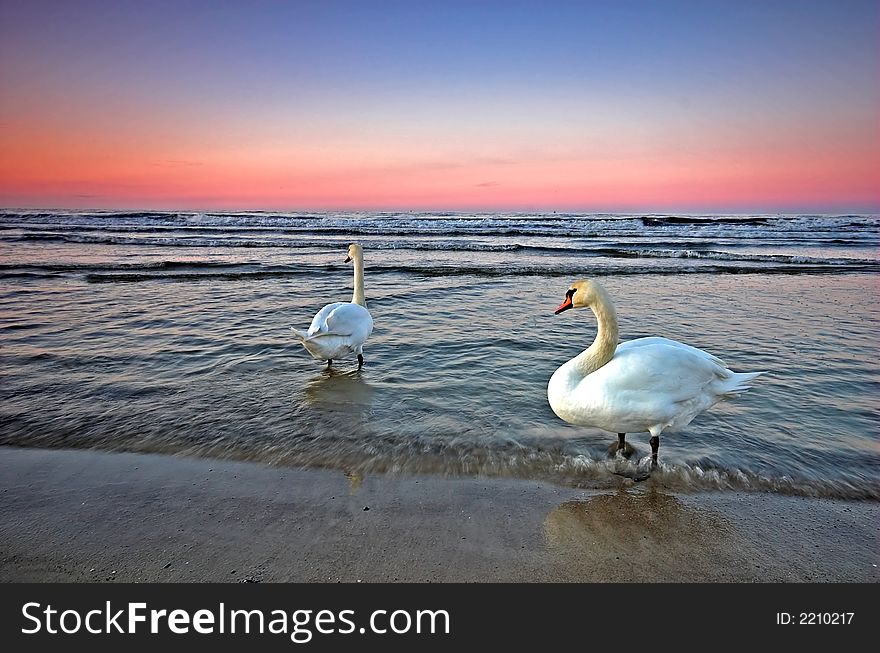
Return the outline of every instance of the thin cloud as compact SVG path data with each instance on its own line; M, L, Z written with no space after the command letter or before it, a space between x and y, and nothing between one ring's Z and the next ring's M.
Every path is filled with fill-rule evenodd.
M514 159L499 157L477 157L475 162L482 164L503 166L506 165L516 165L518 162Z
M158 161L153 163L154 166L163 167L191 167L200 166L204 165L203 162L197 161L180 160L168 159L169 160Z

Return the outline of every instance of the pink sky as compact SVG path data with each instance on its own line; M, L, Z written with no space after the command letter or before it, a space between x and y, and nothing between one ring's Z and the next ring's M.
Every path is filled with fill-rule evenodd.
M628 34L642 14L617 16L614 4L605 9L612 33L596 30L587 44L527 46L536 21L554 34L578 28L544 13L525 13L485 43L454 23L435 35L418 16L400 8L399 22L422 29L403 41L397 25L366 14L356 30L334 12L313 17L316 32L287 33L283 16L256 16L235 3L230 14L175 15L177 23L165 21L165 4L159 9L90 7L70 14L4 7L0 30L0 205L8 207L254 209L664 210L831 211L880 210L880 93L871 30L829 4L815 22L770 15L733 11L722 21L687 4L689 21L723 34L700 41L673 15L644 16L646 27L665 20L667 32ZM348 40L328 42L330 28L347 31ZM383 29L393 30L395 41L377 41ZM590 22L592 9L580 8L578 18Z

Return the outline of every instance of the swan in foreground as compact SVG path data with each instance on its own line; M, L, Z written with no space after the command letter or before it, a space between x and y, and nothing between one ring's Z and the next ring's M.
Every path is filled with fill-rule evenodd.
M291 327L295 336L316 360L327 360L329 368L334 358L340 358L349 353L357 354L359 370L363 365L363 345L373 330L373 320L366 306L364 291L363 249L359 244L350 244L345 262L354 261L354 290L351 302L338 302L326 305L315 315L307 331L303 332Z
M618 344L618 325L614 306L606 290L596 281L584 280L572 283L555 314L574 308L590 307L598 321L597 335L591 346L556 370L548 383L548 400L554 412L563 420L576 425L597 427L618 434L617 451L626 455L626 432L651 432L652 466L656 465L661 432L679 430L686 426L698 415L720 401L734 397L750 388L748 383L764 372L736 373L727 368L724 362L709 353L679 342L660 337L641 338Z

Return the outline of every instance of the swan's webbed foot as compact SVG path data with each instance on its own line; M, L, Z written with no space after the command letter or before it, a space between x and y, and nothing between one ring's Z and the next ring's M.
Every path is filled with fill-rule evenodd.
M652 451L652 455L651 464L652 468L656 468L658 464L659 437L660 436L652 436L649 441Z
M611 456L614 456L619 453L623 458L629 458L635 451L634 447L625 441L625 433L618 433L618 441L609 447L608 451Z

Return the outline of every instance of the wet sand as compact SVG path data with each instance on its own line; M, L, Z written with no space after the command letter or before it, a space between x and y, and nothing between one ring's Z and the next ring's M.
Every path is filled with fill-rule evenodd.
M193 581L250 582L502 581L653 582L823 582L880 580L880 505L874 502L850 502L755 493L668 494L652 490L650 480L611 492L588 491L514 479L393 476L353 476L330 470L300 470L226 461L137 454L2 447L0 451L0 581L121 582Z

